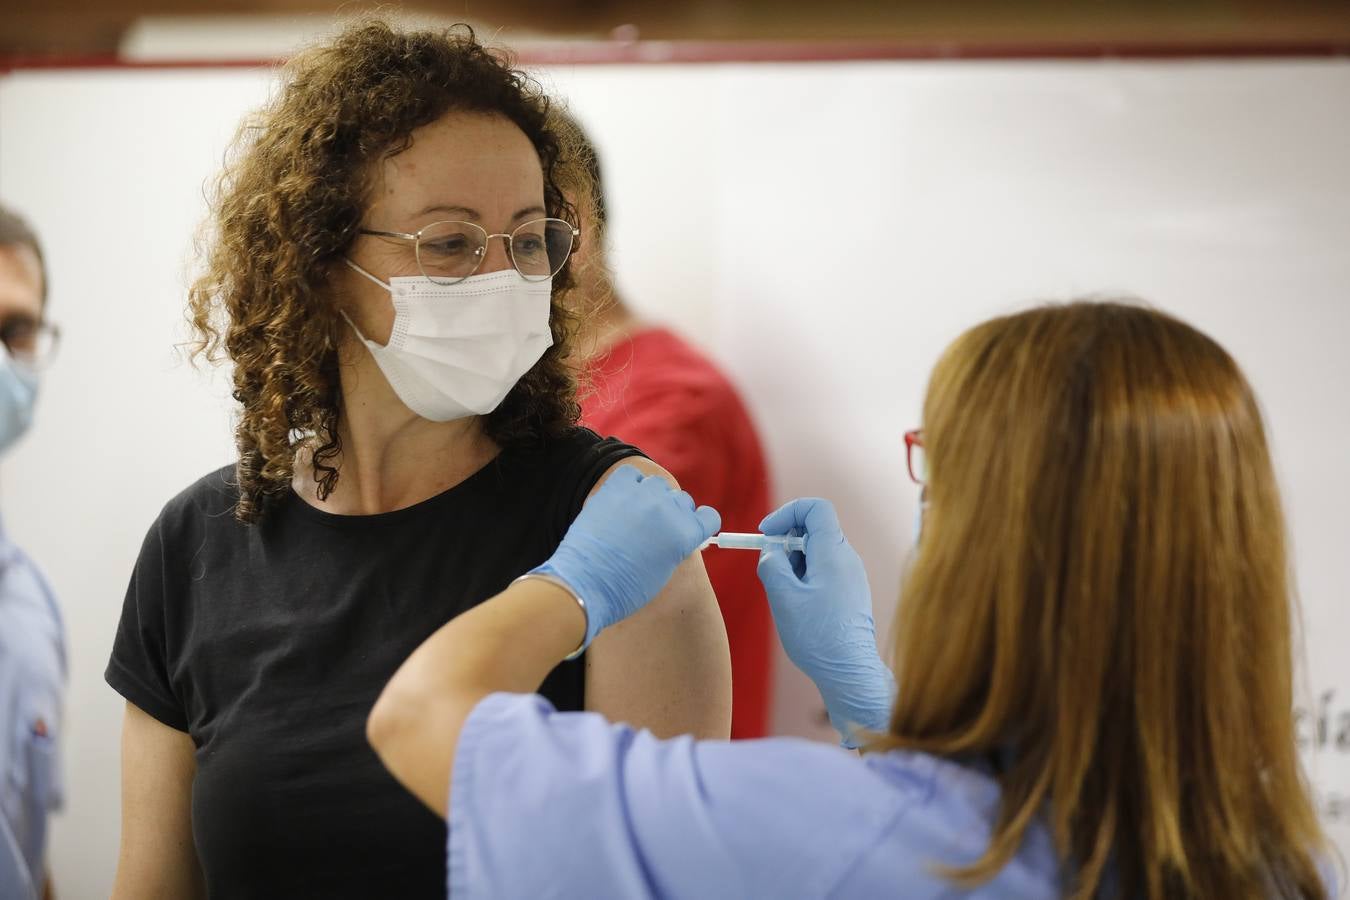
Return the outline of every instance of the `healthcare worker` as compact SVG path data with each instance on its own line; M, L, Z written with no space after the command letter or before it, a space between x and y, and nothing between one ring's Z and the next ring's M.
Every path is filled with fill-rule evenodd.
M759 566L781 639L792 661L814 679L846 747L864 746L865 756L793 739L729 743L657 738L588 713L562 714L532 692L554 664L636 610L718 526L718 516L655 478L620 469L581 512L550 561L434 634L397 672L371 713L368 736L394 777L449 822L448 879L454 900L479 897L980 897L1321 898L1332 892L1318 864L1326 850L1297 762L1292 719L1291 612L1283 519L1258 405L1233 359L1209 337L1163 314L1130 305L1077 303L995 319L966 332L946 352L931 377L922 432L909 436L911 470L926 486L928 501L921 544L903 587L894 657L900 692L878 654L864 570L825 500L796 500L763 520L765 534L804 533L805 557L766 551Z
M58 750L62 739L67 666L64 624L52 588L33 560L0 528L0 727L0 887L0 899L17 900L50 896L52 888L47 859L48 818L63 805L64 791ZM48 279L37 235L19 215L0 206L0 454L5 454L26 433L33 419L42 373L55 351L58 331L47 319Z

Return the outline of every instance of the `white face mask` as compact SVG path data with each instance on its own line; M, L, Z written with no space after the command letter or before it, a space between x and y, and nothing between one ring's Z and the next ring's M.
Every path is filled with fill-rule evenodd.
M441 422L492 412L553 343L550 322L552 280L528 283L514 268L471 277L452 285L439 285L424 276L393 277L387 285L349 259L348 266L390 292L395 312L394 326L387 346L368 339L347 318L401 401L420 417Z

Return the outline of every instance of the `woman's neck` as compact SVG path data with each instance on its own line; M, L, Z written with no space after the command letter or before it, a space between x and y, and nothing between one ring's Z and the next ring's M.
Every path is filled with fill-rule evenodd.
M371 515L405 508L440 494L469 478L497 455L500 450L483 429L481 416L437 423L417 416L400 401L363 346L341 365L342 401L338 427L342 455L334 462L340 472L337 484L329 496L320 501L313 471L311 451L306 449L297 456L293 488L309 505L337 515Z

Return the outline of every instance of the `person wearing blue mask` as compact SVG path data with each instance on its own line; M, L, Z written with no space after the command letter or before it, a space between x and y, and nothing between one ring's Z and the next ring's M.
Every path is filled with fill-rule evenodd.
M907 434L910 473L927 495L922 539L902 588L891 675L877 648L868 580L828 501L797 499L762 520L766 535L804 534L804 553L766 550L758 568L788 658L816 682L846 750L794 739L724 742L658 738L591 713L559 713L533 692L551 667L639 608L719 526L719 515L659 478L621 467L580 513L549 560L431 636L394 675L370 714L367 735L388 770L447 823L450 897L903 898L1324 898L1335 894L1324 841L1297 758L1292 713L1292 612L1282 513L1258 403L1233 359L1211 339L1178 320L1133 304L1074 302L996 319L966 331L945 353L931 377L921 430Z
M60 807L62 795L57 749L61 726L66 668L64 630L53 592L35 563L0 530L0 727L0 841L0 897L22 900L51 895L45 856L48 814ZM18 215L0 206L0 453L7 452L31 425L42 368L55 348L56 329L45 320L47 282L40 246L33 231Z

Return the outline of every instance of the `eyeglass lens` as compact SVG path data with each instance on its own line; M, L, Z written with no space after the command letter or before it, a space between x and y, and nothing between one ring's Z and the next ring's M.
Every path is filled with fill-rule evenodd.
M441 283L453 283L468 277L476 271L486 253L487 232L471 222L446 221L431 224L420 231L416 247L418 262L423 274L431 280ZM573 225L559 219L540 219L522 224L511 233L509 244L511 261L520 274L528 280L542 281L556 274L562 267L571 252L574 235Z
M40 363L52 353L56 340L55 330L49 325L38 321L26 315L22 315L0 321L0 340L13 358L29 363Z

